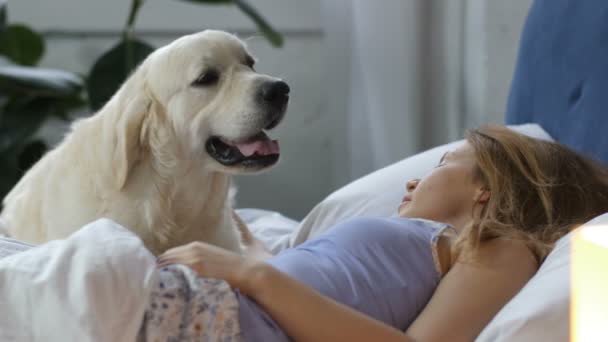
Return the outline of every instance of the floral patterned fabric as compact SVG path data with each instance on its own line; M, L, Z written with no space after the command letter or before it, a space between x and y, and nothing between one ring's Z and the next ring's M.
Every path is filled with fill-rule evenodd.
M225 281L214 279L200 278L190 269L181 265L172 265L159 270L159 277L151 296L137 341L164 342L210 341L217 342L242 342L242 338L238 319L239 315L239 304L233 291Z

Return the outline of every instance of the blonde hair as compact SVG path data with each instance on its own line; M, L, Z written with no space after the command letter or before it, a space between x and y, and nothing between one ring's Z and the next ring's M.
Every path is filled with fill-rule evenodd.
M474 218L464 229L455 243L454 253L473 255L482 242L497 238L502 238L523 240L535 255L540 264L552 249L556 241L576 227L596 216L608 211L608 170L597 163L576 153L564 146L557 143L540 140L528 137L501 126L486 126L466 132L466 139L473 148L476 160L475 176L489 191L490 195L479 216Z

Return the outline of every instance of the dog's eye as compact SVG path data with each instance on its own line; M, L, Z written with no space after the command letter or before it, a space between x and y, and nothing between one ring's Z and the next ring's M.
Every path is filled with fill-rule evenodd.
M215 70L208 70L199 76L192 84L194 86L208 86L213 85L218 82L219 78L219 72Z

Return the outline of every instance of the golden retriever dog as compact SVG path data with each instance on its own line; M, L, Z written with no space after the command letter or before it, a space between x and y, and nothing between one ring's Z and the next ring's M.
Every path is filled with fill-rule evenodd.
M273 128L284 118L289 96L289 87L283 80L254 72L254 60L241 40L225 32L209 30L182 37L152 53L136 70L102 109L91 117L77 121L62 142L31 168L5 198L0 220L11 237L33 243L66 237L84 225L101 217L107 217L135 232L155 255L172 247L198 240L214 244L235 251L241 251L240 233L233 219L228 196L232 175L258 172L275 164L279 157L278 143L267 136L265 131Z

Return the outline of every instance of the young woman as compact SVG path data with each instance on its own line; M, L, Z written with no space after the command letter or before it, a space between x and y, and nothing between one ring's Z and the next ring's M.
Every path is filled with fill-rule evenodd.
M498 311L515 295L534 274L557 240L578 225L608 210L608 173L605 169L558 144L529 138L503 127L489 126L468 132L466 143L443 156L435 169L423 178L407 182L406 194L398 208L399 218L381 219L359 218L337 225L325 235L267 259L262 246L244 229L244 239L249 245L248 255L242 256L202 243L194 243L170 250L160 257L161 280L151 300L140 336L199 338L209 340L284 341L472 341ZM191 270L201 277L185 286L175 280Z

